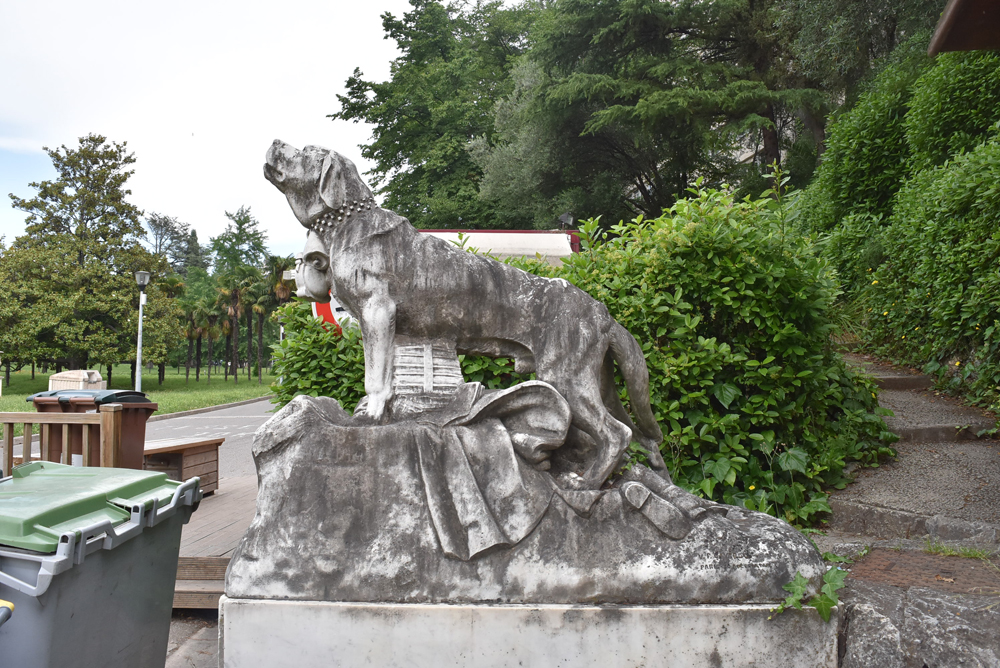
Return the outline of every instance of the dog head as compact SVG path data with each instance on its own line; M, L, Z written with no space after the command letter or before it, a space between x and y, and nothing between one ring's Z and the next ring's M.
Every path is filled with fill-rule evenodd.
M284 194L294 214L301 224L307 227L319 216L371 198L372 193L360 176L355 166L351 161L337 153L317 146L307 146L300 150L276 139L268 150L264 167L264 176Z
M298 287L295 295L320 303L328 303L330 299L330 293L333 283L329 256L324 243L318 234L310 230L307 234L307 242L302 252L296 256L296 283Z

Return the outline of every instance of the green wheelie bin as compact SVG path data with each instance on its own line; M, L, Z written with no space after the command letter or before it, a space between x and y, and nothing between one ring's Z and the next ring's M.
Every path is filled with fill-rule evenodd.
M23 668L118 668L163 668L165 663L181 531L201 499L198 477L182 483L170 480L162 473L113 468L75 467L38 460L14 469L11 476L0 480L0 601L4 601L8 619L0 627L0 666Z

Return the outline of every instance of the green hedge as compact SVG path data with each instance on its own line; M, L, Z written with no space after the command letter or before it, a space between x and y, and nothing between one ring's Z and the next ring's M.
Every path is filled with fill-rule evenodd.
M839 225L843 218L852 213L887 214L891 209L892 199L910 172L911 148L907 140L907 128L905 120L913 98L915 84L933 62L925 54L927 37L918 37L901 46L852 108L831 120L827 128L826 148L814 180L799 196L800 222L808 231L829 232Z
M883 71L854 109L835 120L829 128L830 145L815 181L797 198L795 208L804 231L825 233L822 254L836 266L850 311L857 315L856 329L867 348L891 360L917 366L938 374L940 385L988 406L1000 404L1000 357L993 339L996 325L1000 214L997 199L997 137L1000 124L1000 54L983 52L945 54L930 62L917 53L900 57Z
M1000 397L1000 140L994 138L942 165L919 173L901 190L890 224L882 235L887 260L870 275L872 280L863 294L868 313L867 341L874 350L885 357L924 366L927 371L938 373L942 381L980 403L996 403Z
M837 284L829 268L807 242L786 234L779 208L773 200L735 201L731 193L711 190L680 201L661 218L613 226L611 236L598 236L598 221L587 221L581 230L585 250L558 269L536 261L519 263L535 273L566 278L606 304L614 317L640 340L649 367L653 408L666 435L662 450L677 483L703 496L780 515L794 522L809 521L828 509L826 489L845 486L843 467L850 459L874 465L894 437L884 430L871 381L850 370L828 344L832 327L827 311L837 295ZM351 407L360 396L362 365L355 332L337 341L306 316L308 306L298 304L283 311L288 337L278 352L276 369L286 380L274 389L283 403L298 393L332 395ZM506 360L486 362L480 358L463 361L468 380L473 373L494 386L516 382ZM637 461L645 456L637 447L630 452Z

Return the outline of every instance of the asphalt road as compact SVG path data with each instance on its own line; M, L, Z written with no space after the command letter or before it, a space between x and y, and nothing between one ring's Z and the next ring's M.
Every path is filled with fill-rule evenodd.
M146 423L146 440L171 438L222 437L226 439L219 451L220 478L251 476L256 474L251 452L254 432L272 416L273 405L265 399L254 403L192 415L164 419Z

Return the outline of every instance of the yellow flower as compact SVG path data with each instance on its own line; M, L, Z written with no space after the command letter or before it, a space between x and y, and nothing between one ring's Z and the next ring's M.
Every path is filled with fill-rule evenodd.
M904 339L906 338L905 335L901 335L903 336L900 338Z
M915 327L914 331L915 331L919 330L919 326L917 327Z
M874 285L878 283L878 280L874 280L872 283L872 285Z
M756 489L754 485L750 485L749 488L750 491L752 491Z
M960 366L960 361L956 361L955 366Z
M888 311L886 311L882 314L885 316L888 315Z

